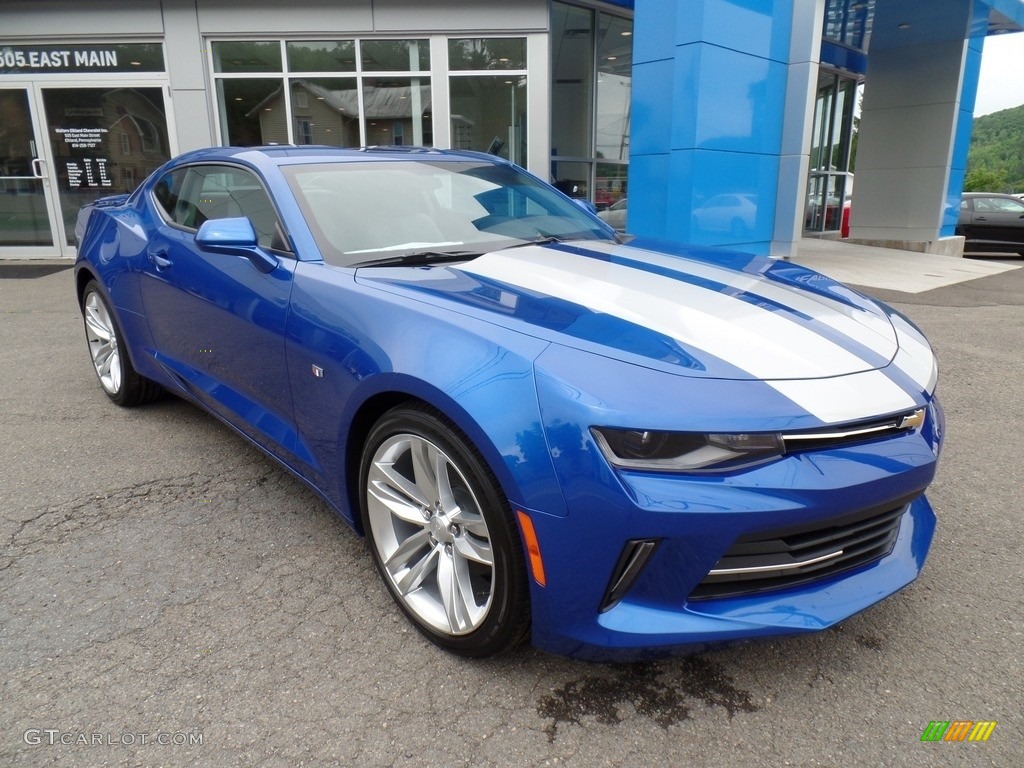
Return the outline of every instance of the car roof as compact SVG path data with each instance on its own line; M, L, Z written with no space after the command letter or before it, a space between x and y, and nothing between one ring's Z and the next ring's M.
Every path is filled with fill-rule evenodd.
M261 160L280 165L286 165L316 162L326 163L349 162L363 162L377 160L398 160L427 159L457 161L483 161L498 164L509 164L503 158L475 151L438 149L427 147L401 146L373 146L361 148L342 148L331 146L307 145L272 145L253 147L213 147L186 152L175 159L177 163L233 159L252 162Z
M1016 200L1021 198L1017 195L1005 193L989 192L964 192L961 197L971 199L981 197L985 197L1008 198Z

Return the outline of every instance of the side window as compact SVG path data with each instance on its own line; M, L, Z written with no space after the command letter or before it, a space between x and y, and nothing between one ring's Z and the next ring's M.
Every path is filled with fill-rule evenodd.
M157 183L153 190L153 197L160 211L168 222L177 223L176 214L182 187L186 174L186 169L178 169L163 176Z
M198 165L167 175L172 177L183 172L184 179L171 179L172 194L167 206L160 199L163 193L159 192L163 180L157 185L155 196L175 224L188 229L197 229L207 220L226 218L245 217L251 221L262 247L278 251L290 251L275 210L267 193L255 175L246 170L232 166ZM179 181L176 188L173 181Z
M1001 212L1015 214L1024 214L1024 204L1008 198L999 198L994 201L998 204L996 209Z

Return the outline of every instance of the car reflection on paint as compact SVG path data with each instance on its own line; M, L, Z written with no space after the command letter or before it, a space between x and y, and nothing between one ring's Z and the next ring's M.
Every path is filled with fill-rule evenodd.
M911 583L923 567L936 519L923 493L935 474L943 430L934 354L910 320L840 284L788 262L636 239L624 245L609 225L522 169L485 154L421 149L274 148L197 150L163 165L132 194L103 199L81 210L75 283L90 356L103 392L118 406L140 405L169 391L213 413L302 479L367 540L370 557L399 609L432 643L458 654L487 657L527 639L545 650L600 659L669 652L705 643L821 630Z
M628 208L628 198L623 197L604 210L598 213L599 218L604 221L618 232L625 232L627 224Z
M739 239L749 237L754 230L757 211L757 201L755 195L727 193L715 195L692 211L693 230L696 235L710 233L721 234L725 233Z

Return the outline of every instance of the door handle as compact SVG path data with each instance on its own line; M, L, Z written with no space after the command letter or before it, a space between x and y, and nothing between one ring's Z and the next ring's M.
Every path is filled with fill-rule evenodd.
M39 158L33 158L31 162L32 173L34 177L40 179L45 178L45 175L43 171L43 161Z
M148 261L156 267L158 271L165 269L172 266L173 262L166 257L166 251L150 251L148 254Z

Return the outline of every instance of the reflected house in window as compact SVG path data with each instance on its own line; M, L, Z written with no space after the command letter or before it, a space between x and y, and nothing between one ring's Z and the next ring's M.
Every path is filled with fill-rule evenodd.
M389 82L382 85L364 85L363 96L366 119L366 140L368 145L418 145L431 146L433 142L430 118L431 108L431 95L429 85L396 85Z
M112 165L111 171L124 192L131 191L137 180L143 179L168 159L169 149L165 132L165 117L163 109L156 107L151 100L135 89L118 89L104 94L103 101L106 121L112 113L116 115L107 138L107 153Z
M307 79L292 79L291 84L292 135L294 143L354 147L361 145L360 130L359 95L353 78L349 88L329 88ZM373 145L430 144L432 139L430 128L431 97L429 84L421 85L391 84L369 86L364 78L363 97L366 125L366 144ZM263 143L289 143L282 86L248 112L246 118L258 119ZM335 80L331 82L349 85L349 81Z

